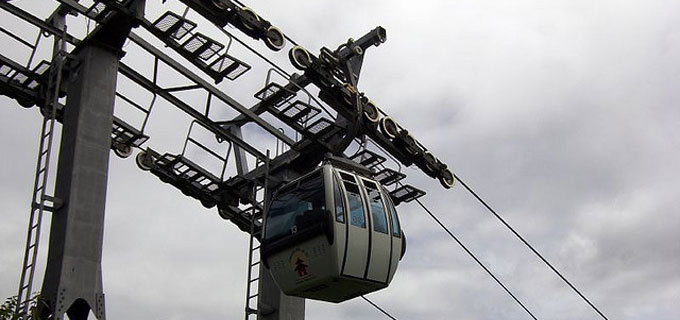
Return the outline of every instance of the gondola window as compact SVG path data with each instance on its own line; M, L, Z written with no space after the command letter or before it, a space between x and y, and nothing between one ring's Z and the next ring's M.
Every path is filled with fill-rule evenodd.
M344 205L341 191L337 179L332 179L334 180L333 184L334 190L334 199L335 203L336 219L337 222L344 223L345 221Z
M387 191L385 190L387 206L390 216L392 224L392 232L393 236L397 237L401 237L400 227L396 211L390 197L389 196Z
M363 179L366 189L370 203L370 207L371 213L373 220L373 227L374 231L380 232L388 235L387 219L382 199L375 183Z
M350 223L354 226L366 228L366 222L364 209L364 205L361 197L359 188L355 179L354 176L348 174L340 171L344 186L347 193L349 207L350 219Z
M348 197L350 209L351 220L351 224L358 227L365 228L366 224L364 213L364 207L362 203L361 198L359 194L352 193L348 193Z
M278 196L272 203L270 208L265 233L265 237L269 240L275 240L298 232L308 227L304 222L311 220L304 215L309 215L312 210L325 210L322 177L318 173L313 177L302 181L298 187Z

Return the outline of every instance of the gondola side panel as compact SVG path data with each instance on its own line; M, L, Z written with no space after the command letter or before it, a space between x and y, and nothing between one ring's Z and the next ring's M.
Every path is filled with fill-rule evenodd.
M335 253L335 258L337 269L337 274L340 274L345 258L347 243L347 209L347 205L344 199L340 181L339 181L331 166L325 166L324 169L325 181L329 181L325 184L326 191L327 207L331 215L330 219L333 230L333 245Z
M367 203L368 215L371 220L369 232L371 233L370 250L370 257L366 277L369 280L386 283L388 279L388 275L390 267L391 241L388 224L387 213L386 215L384 204L377 185L373 182L365 179L360 179L363 186L364 196Z
M352 177L352 181L347 181L343 179L343 186L346 197L345 201L348 205L347 242L346 255L342 270L343 275L360 279L364 279L368 261L369 247L367 244L369 243L368 218L365 211L365 204L356 181L352 174L344 173ZM337 170L341 173L343 171Z
M276 253L269 257L269 261L270 271L277 284L285 294L289 295L307 297L314 299L314 292L322 290L328 287L327 283L338 275L337 264L334 258L335 252L325 236L319 236L308 240L295 246Z
M390 228L392 243L392 253L390 259L390 269L388 277L388 283L392 281L398 267L399 262L402 257L402 252L405 245L405 238L396 210L390 197L387 191L383 189L383 195L390 223Z

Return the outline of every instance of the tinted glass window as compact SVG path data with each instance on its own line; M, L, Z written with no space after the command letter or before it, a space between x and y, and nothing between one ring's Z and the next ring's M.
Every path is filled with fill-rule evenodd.
M325 210L323 181L319 172L316 176L303 180L297 188L291 188L287 191L279 194L272 201L266 223L265 237L269 240L274 240L281 237L295 233L309 224L308 222L324 218L322 217L311 217L309 210ZM302 221L306 223L299 223Z
M384 192L386 199L386 205L388 212L389 212L392 224L392 232L393 236L400 237L401 235L401 231L398 219L395 208L388 193Z
M342 195L338 181L334 178L333 188L334 190L335 211L336 215L336 221L339 222L344 223L345 221L344 204Z
M353 182L355 181L354 177L350 174L340 171L339 172L340 175L344 181L349 181Z
M343 180L343 184L347 193L347 197L349 206L350 223L355 226L363 228L366 228L366 222L364 206L357 183L353 175L348 174L344 172L339 171L340 175Z
M369 198L371 215L373 220L373 227L374 231L375 231L387 234L388 230L387 219L382 199L380 193L377 188L376 184L372 182L364 180L364 184Z
M348 193L349 209L350 210L351 224L358 227L365 228L366 224L364 213L364 207L361 198L359 194L352 193Z

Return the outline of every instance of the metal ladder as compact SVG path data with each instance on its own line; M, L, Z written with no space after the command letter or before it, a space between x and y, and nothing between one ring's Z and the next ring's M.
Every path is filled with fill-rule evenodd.
M259 238L261 243L262 230L267 201L269 162L269 151L267 149L266 158L263 162L260 158L256 160L256 170L260 165L264 165L265 174L264 181L261 185L255 180L253 184L252 204L250 222L249 252L248 257L248 265L246 291L245 316L245 320L249 320L251 315L257 316L260 311L259 304L259 294L258 289L260 277L260 273L261 259L259 250L261 245L254 241ZM258 193L262 192L262 200L258 201ZM260 228L256 230L256 222L260 222Z
M48 181L52 148L62 76L63 67L66 59L64 36L65 30L59 39L55 34L55 48L48 78L40 140L31 205L26 244L17 298L17 302L13 319L30 319L29 310L33 301L32 294L33 282L37 259L43 213L47 211L54 212L62 205L62 201L47 194Z

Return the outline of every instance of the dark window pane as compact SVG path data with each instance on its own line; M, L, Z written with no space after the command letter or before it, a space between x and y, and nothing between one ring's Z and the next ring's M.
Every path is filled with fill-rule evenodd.
M353 182L355 182L355 180L353 176L347 173L341 171L339 172L343 180Z
M392 232L393 236L400 237L401 235L401 231L397 215L396 210L394 206L388 193L384 192L386 199L386 205L392 221Z
M345 188L348 193L352 193L359 194L359 189L357 185L356 184L345 181L344 184Z
M311 210L325 210L325 204L323 182L319 172L316 176L310 179L306 179L296 188L291 188L285 192L278 194L271 204L266 223L265 237L269 240L273 240L299 231L298 228L304 228L304 226L297 226L297 221L309 220L303 217L306 211Z
M348 193L349 209L350 210L351 224L358 227L365 228L366 224L364 212L364 207L361 198L359 194L352 193Z
M344 223L345 221L344 204L342 194L338 182L334 177L333 189L334 187L334 195L335 207L336 221L339 222Z
M388 232L387 219L385 211L381 197L376 185L372 182L364 180L364 184L369 197L370 204L370 208L373 221L373 227L374 231L375 231L387 234Z

